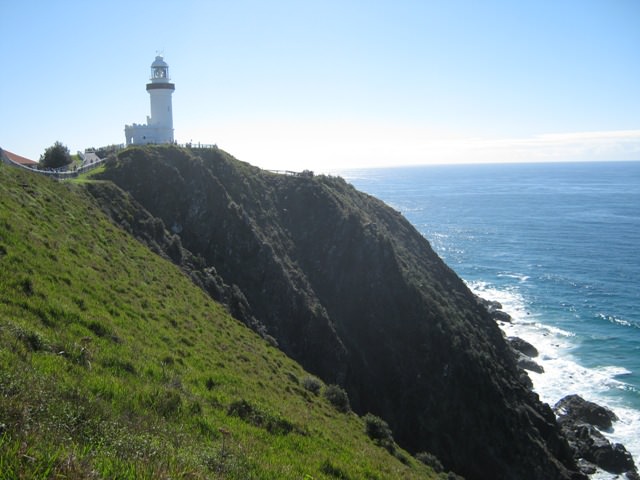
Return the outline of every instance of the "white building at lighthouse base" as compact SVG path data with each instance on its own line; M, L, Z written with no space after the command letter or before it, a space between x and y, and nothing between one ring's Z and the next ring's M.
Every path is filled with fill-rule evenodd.
M125 131L126 145L156 144L169 143L173 143L173 129L169 129L149 124L134 124L125 126Z

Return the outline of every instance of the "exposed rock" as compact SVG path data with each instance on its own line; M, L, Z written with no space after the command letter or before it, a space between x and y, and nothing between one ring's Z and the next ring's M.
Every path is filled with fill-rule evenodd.
M606 430L612 428L612 422L619 420L614 412L607 408L586 400L579 396L580 395L569 395L564 397L555 404L554 409L561 424L569 422L574 423L584 423L595 426L601 429Z
M630 471L635 473L635 465L631 455L622 444L609 442L596 427L586 424L565 424L563 430L570 444L575 451L576 457L586 460L609 472L618 474Z
M640 475L637 470L633 470L627 471L625 474L625 478L626 476L627 480L640 480Z
M630 471L635 473L636 467L633 459L631 455L622 444L616 443L612 444L607 441L607 444L595 450L594 455L595 463L605 470L614 473L622 473Z
M529 357L533 358L538 357L539 353L535 346L528 342L518 337L508 337L508 340L512 348L521 353Z
M581 470L588 474L593 473L593 464L609 472L617 474L626 473L628 479L636 478L638 474L632 456L623 445L616 443L612 444L597 428L609 429L617 418L612 411L595 403L587 401L577 395L570 395L560 400L554 407L562 430L574 451L574 455Z
M518 366L526 370L532 371L538 373L544 373L544 368L529 357L522 354L519 354L517 362Z
M500 302L492 300L488 300L478 296L475 296L476 300L479 304L483 306L495 321L498 321L508 323L512 322L512 316L502 310L503 306Z
M512 322L512 318L510 314L501 310L494 310L490 312L490 314L493 319L493 320L507 323L511 323Z
M519 379L522 384L527 388L529 389L533 389L533 383L531 379L527 373L523 370L522 370L520 376L519 374Z
M596 473L598 468L598 467L595 463L590 462L583 458L579 458L577 463L579 468L581 472L588 475L592 475Z
M476 297L477 301L482 305L490 312L497 310L501 310L503 307L501 303L497 301L493 300L484 299L484 298L477 296Z

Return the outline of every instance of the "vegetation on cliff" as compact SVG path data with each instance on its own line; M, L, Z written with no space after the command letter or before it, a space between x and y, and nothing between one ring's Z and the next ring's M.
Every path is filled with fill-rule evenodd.
M365 421L354 414L340 412L322 393L329 388L264 339L230 316L224 308L204 293L208 286L224 300L242 306L242 295L205 267L187 253L162 222L140 212L134 201L111 184L64 184L0 164L0 478L235 478L340 479L437 478L433 471L396 446L391 453L367 435ZM158 255L113 223L104 210L124 215L131 231L147 232L146 243L155 242ZM162 188L158 165L151 164L137 181ZM224 206L241 215L240 209L226 202ZM183 272L196 271L190 280ZM194 288L192 280L200 281L201 288Z

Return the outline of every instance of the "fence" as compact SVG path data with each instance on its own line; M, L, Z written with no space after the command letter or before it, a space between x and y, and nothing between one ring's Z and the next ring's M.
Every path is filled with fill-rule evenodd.
M92 163L87 164L70 171L59 169L53 169L43 170L29 167L13 161L4 155L0 155L3 162L14 167L21 168L34 173L51 177L58 179L68 179L75 178L79 175L94 169L103 164L106 159L99 159Z

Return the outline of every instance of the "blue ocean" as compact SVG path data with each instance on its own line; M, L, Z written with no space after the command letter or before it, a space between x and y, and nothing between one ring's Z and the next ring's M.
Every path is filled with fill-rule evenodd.
M513 323L500 325L507 335L519 336L533 343L540 352L537 362L544 367L544 374L529 373L542 400L552 405L565 395L575 393L612 409L620 419L607 435L610 439L624 444L640 465L640 162L589 163L454 165L341 171L340 175L359 189L377 197L401 212L427 238L438 253L476 293L485 298L500 301L513 318ZM602 472L598 478L610 478Z

